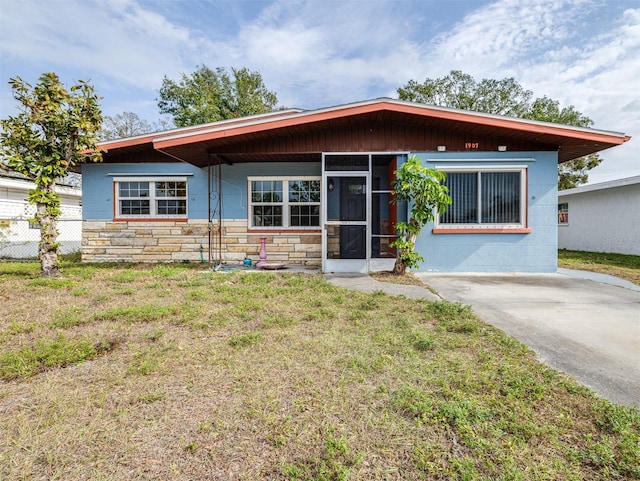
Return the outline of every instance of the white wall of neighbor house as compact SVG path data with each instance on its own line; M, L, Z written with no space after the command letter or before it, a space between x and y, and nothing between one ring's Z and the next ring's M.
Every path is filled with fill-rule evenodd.
M635 255L640 255L640 175L624 179L584 186L559 192L558 204L567 204L568 218L566 223L559 223L558 232L558 246L562 249Z
M30 182L22 179L1 177L0 182L0 258L11 258L18 259L36 257L38 253L38 246L40 239L40 229L29 221L35 214L36 207L25 201L29 190L35 186ZM61 195L61 215L58 221L59 241L61 245L60 252L64 254L79 250L82 236L82 217L81 190L74 187L64 186L58 186L56 190Z

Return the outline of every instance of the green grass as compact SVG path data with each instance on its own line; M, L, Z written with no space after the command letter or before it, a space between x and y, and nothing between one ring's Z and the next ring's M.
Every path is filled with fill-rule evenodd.
M260 333L249 333L245 334L231 337L228 342L229 345L236 348L245 348L254 345L259 342L261 335Z
M558 253L558 266L566 268L591 271L611 275L625 279L637 285L640 285L640 256L618 254L575 251L561 249Z
M112 349L113 345L107 341L96 343L88 339L70 340L59 334L57 338L49 340L39 340L32 346L6 352L0 354L0 379L10 380L17 378L25 378L30 377L46 369L65 366L94 358L101 352L106 352Z
M444 302L431 302L337 289L319 276L265 273L206 274L190 266L87 266L89 277L80 265L66 265L64 283L37 282L39 266L2 263L0 271L0 335L0 479L192 479L351 480L386 479L419 480L597 480L640 479L640 412L599 398L567 376L542 365L524 345L478 319L467 305Z
M56 312L49 324L49 327L54 328L62 328L66 329L71 327L80 325L88 321L83 315L85 309L75 307Z
M121 307L118 307L95 313L92 320L111 321L122 321L130 323L139 322L149 322L168 317L175 316L181 311L177 306L166 306L151 304L145 305Z

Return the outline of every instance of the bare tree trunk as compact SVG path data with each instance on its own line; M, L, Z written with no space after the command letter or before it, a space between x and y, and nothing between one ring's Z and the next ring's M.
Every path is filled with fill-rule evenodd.
M58 256L57 252L58 248L57 237L58 235L56 217L47 212L47 205L42 203L37 203L37 213L36 217L40 225L41 239L39 245L39 256L41 264L41 277L60 277L61 273L58 266Z
M404 275L406 272L406 266L400 257L397 257L392 271L394 275Z
M406 253L403 249L399 248L397 257L394 266L393 270L393 274L398 275L406 275L407 265L403 259ZM410 244L411 247L410 252L412 252L415 248L415 243L417 238L417 234L411 233L407 233L407 240Z

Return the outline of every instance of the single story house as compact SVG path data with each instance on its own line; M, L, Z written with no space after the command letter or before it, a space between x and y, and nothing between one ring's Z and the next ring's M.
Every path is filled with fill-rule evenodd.
M35 187L34 183L24 176L0 167L0 258L22 259L37 257L40 238L40 226L28 220L35 215L36 207L28 203L26 199L29 191ZM58 221L60 252L65 254L80 250L82 233L82 220L81 189L68 185L57 185L56 191L61 197L61 215Z
M558 195L558 236L560 248L583 251L640 255L640 175L631 177L581 186L576 188L560 191Z
M310 111L292 109L100 143L104 162L83 165L83 260L88 261L174 261L241 262L246 256L257 262L262 239L270 262L320 266L324 272L363 272L391 269L397 253L390 246L395 234L395 222L407 217L408 205L391 203L394 172L411 154L419 157L425 166L445 171L453 205L419 236L416 248L425 259L420 271L555 272L557 263L557 164L620 144L630 138L624 134L485 114L382 98Z

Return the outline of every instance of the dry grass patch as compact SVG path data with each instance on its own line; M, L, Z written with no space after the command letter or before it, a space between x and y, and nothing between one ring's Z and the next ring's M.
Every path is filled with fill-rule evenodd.
M415 275L410 272L407 272L403 275L397 275L391 272L387 271L382 271L378 272L373 272L369 275L374 279L381 282L385 282L398 284L405 285L412 285L424 287L424 285Z
M538 363L523 345L477 319L467 306L442 302L436 303L348 291L331 286L319 276L264 273L214 274L180 266L69 266L63 283L36 282L39 268L0 263L0 298L12 301L0 303L0 353L17 353L61 338L68 344L83 341L91 345L116 338L115 348L10 376L0 382L0 479L88 479L269 480L462 479L554 480L640 479L640 416L638 410L617 406L600 399L569 378Z

